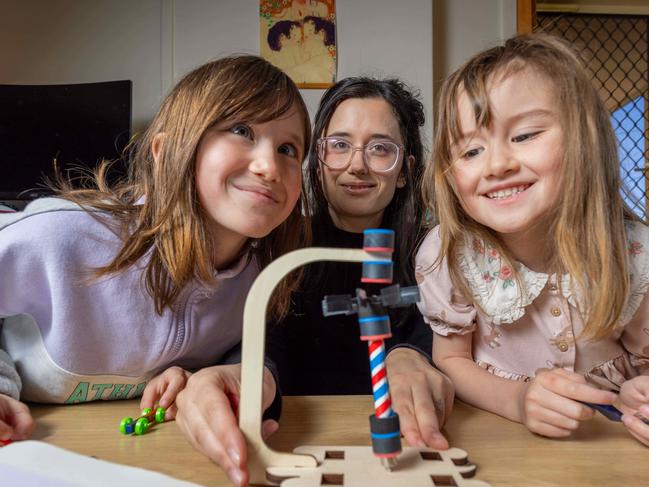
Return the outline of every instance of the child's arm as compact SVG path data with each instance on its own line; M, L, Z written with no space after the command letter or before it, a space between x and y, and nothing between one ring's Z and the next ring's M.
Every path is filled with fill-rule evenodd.
M522 394L525 384L521 382L500 378L484 370L474 363L471 351L472 333L462 334L451 334L444 336L436 334L433 340L433 359L436 365L451 378L454 384L457 397L474 406L496 413L513 421L522 422L518 404L518 397Z
M174 403L178 394L186 385L191 373L179 367L175 366L167 369L162 373L150 380L145 388L141 399L140 408L153 408L157 405L166 409L165 419L170 420L176 417L177 407Z
M561 369L539 370L532 381L524 382L500 378L486 371L474 363L471 351L472 333L461 335L455 334L447 336L436 335L433 341L433 360L453 381L459 398L475 406L495 413L514 421L524 423L529 430L548 437L562 437L568 435L579 426L580 421L592 418L595 414L593 410L577 401L606 404L612 404L617 396L613 393L597 389L587 384L581 375Z

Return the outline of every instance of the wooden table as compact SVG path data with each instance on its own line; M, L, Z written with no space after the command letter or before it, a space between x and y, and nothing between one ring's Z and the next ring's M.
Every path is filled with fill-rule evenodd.
M620 423L613 423L600 416L587 423L569 440L550 440L533 435L520 425L457 402L445 432L452 445L468 452L470 461L478 466L476 478L488 482L493 486L539 487L556 486L634 486L649 485L649 449L633 439ZM221 470L191 447L184 439L175 423L161 424L142 437L126 437L117 432L121 417L138 415L137 401L112 401L69 406L31 406L38 425L33 437L67 449L109 461L155 470L165 474L207 486L221 486L230 485ZM299 445L369 445L367 416L371 413L371 398L363 396L330 396L326 397L289 397L284 399L284 413L280 430L269 442L274 449L288 451Z

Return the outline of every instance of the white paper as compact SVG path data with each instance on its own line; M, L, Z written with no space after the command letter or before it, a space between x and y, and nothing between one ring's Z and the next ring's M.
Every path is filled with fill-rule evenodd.
M118 485L122 487L199 487L198 484L183 481L158 473L138 468L113 463L78 454L40 441L19 441L0 448L0 486L24 487L111 487Z

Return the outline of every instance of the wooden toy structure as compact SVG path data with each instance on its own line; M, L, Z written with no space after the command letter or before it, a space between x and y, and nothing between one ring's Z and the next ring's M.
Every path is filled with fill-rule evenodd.
M262 411L262 390L264 359L264 344L267 304L274 288L284 276L300 266L317 261L363 262L363 282L388 282L392 280L391 248L374 244L368 233L381 236L389 231L368 229L365 233L364 249L308 248L291 252L275 260L262 271L250 289L244 309L242 352L241 400L239 406L239 425L246 439L248 447L248 466L251 485L280 485L286 487L313 487L321 485L364 486L378 487L391 485L428 486L489 487L487 483L465 478L474 476L476 466L468 464L466 451L455 448L445 451L437 451L425 448L401 448L398 430L398 416L391 411L388 392L388 412L379 409L376 390L374 395L377 414L372 416L372 447L344 446L304 446L296 448L293 453L275 451L268 447L261 435ZM364 320L372 332L366 333L369 346L379 341L382 346L381 332L376 331L377 320L374 305L370 302L371 320L359 304L367 301L365 295L358 292L354 308L348 307L346 314L358 311L362 331ZM333 297L330 314L335 314L347 305ZM384 432L385 425L375 425L379 416L385 416L388 432ZM388 280L386 264L390 262ZM395 428L396 417L396 434L390 430ZM398 463L393 461L398 454Z

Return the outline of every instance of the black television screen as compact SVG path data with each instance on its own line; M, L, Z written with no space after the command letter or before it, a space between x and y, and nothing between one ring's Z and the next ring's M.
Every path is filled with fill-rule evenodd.
M121 155L129 140L131 128L131 104L132 82L126 80L94 83L55 85L0 85L0 200L31 199L48 193L42 186L45 177L52 178L57 170L65 176L75 176L68 170L81 167L94 168L101 159L120 160L114 166L112 177L122 175L126 167Z

